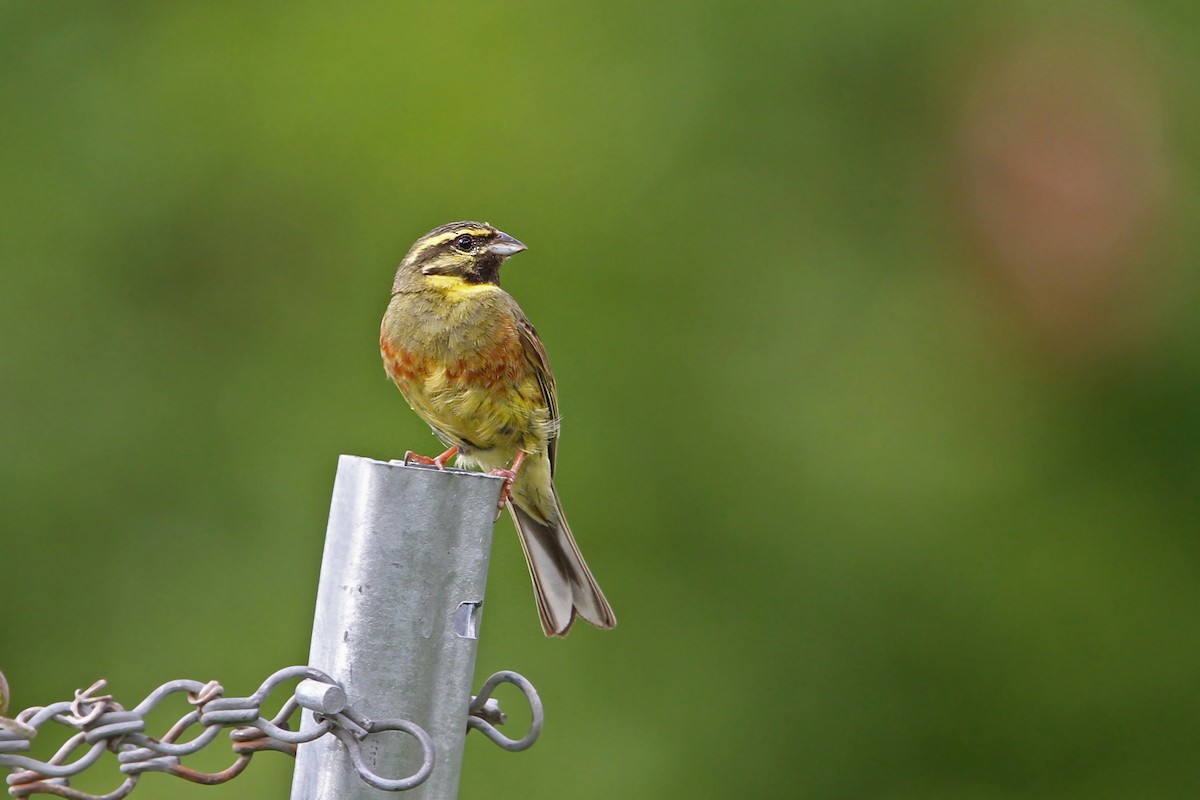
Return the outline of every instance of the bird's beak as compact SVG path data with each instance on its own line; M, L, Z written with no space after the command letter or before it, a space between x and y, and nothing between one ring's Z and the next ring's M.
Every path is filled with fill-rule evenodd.
M511 236L505 233L497 231L497 236L488 247L488 252L501 257L507 257L527 249L523 243Z

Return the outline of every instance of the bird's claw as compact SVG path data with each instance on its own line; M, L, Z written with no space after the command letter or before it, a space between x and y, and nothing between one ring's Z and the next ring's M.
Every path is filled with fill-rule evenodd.
M457 454L459 449L457 446L452 446L437 457L432 458L418 454L411 450L406 451L403 462L406 466L415 463L435 467L439 470L444 470L447 462Z
M410 450L405 452L403 462L406 466L415 463L430 466L436 466L436 459L417 454Z
M499 477L504 479L497 506L498 512L503 510L506 503L512 500L511 488L516 476L516 471L509 469L492 469L487 474Z

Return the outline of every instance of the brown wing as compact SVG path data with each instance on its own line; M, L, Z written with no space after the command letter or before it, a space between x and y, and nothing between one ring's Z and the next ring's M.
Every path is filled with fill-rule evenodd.
M554 378L545 349L531 323L520 313L516 321L525 357L533 371L546 402L551 426L551 431L547 446L547 451L552 477L555 470L559 419Z

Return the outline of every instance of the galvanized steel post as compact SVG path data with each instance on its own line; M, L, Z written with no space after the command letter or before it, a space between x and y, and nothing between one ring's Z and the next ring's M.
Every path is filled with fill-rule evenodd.
M291 800L377 800L381 798L452 800L457 794L477 648L477 635L501 479L482 474L425 468L344 455L338 463L323 558L309 662L345 687L348 705L370 718L399 717L421 725L434 741L435 763L427 781L400 796L364 784L341 743L329 735L298 749ZM399 733L364 740L363 755L367 766L378 775L400 777L415 774L423 763L417 740ZM305 729L314 725L311 714L305 713Z

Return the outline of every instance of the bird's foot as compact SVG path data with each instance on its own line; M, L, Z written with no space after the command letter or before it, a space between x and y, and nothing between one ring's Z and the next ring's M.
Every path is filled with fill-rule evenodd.
M489 475L497 476L503 478L504 482L502 486L498 503L498 512L503 509L506 503L512 500L511 488L519 470L525 458L526 454L523 450L518 450L514 458L510 469L493 469L488 472Z
M414 463L437 467L438 470L443 470L447 462L459 452L458 446L452 446L437 457L432 458L418 454L412 451L406 451L403 464L408 465Z
M512 499L511 487L516 477L516 471L508 469L493 469L488 472L489 475L500 477L504 479L497 505L498 511L503 509L506 503Z

